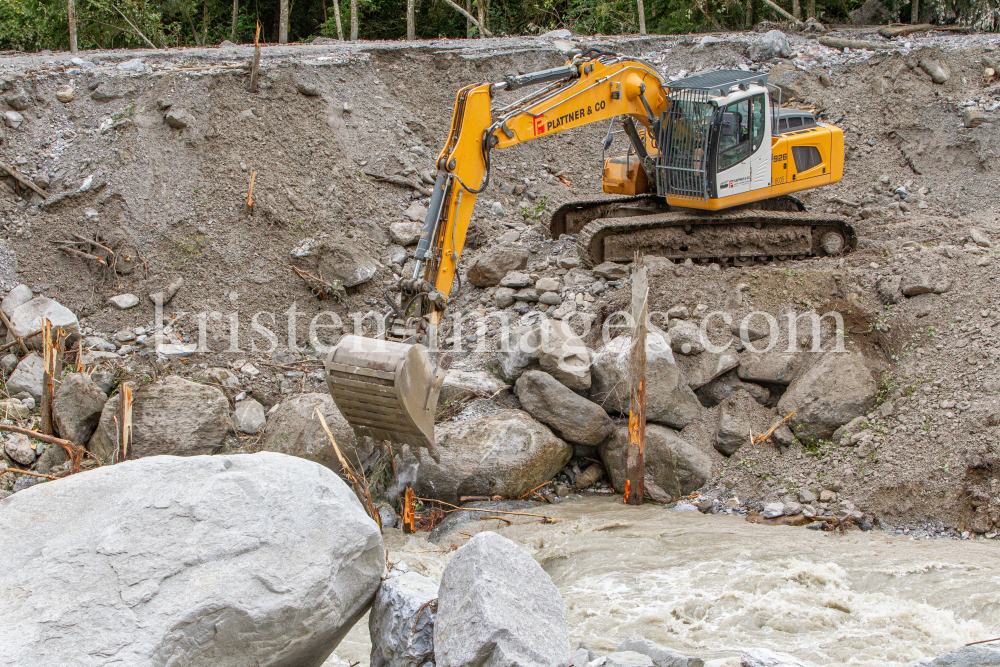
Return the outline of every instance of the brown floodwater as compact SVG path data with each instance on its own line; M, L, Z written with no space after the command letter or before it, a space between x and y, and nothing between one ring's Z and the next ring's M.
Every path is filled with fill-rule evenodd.
M890 666L941 653L968 642L1000 636L1000 546L994 541L917 540L878 532L823 533L796 527L774 527L747 523L743 517L665 510L657 506L629 507L605 498L590 497L547 506L541 511L564 521L554 524L526 523L506 526L494 521L459 528L468 533L491 529L519 543L547 570L565 600L572 645L583 640L600 655L612 651L624 638L642 636L678 651L708 659L735 656L752 647L770 648L822 665ZM467 537L456 534L442 546L392 530L385 535L390 562L404 561L409 569L439 580L450 554L440 551L448 544L461 544ZM370 663L367 617L354 628L324 667Z

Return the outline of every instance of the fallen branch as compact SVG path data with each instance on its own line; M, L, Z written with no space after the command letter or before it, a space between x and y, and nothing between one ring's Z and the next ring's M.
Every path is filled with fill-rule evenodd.
M465 508L453 505L444 501L426 498L415 497L415 500L426 502L434 502L451 507L452 509L446 511L449 513L454 511L487 512L491 512L497 514L534 517L548 520L553 523L562 521L562 519L555 519L545 515L519 512L477 508Z
M356 495L366 511L382 531L381 518L373 503L367 481L363 470L358 474L350 463L343 455L320 409L316 407L315 411L321 426L328 437L345 474L354 489Z
M78 249L63 245L58 245L57 248L68 254L91 261L95 261L106 267L108 266L107 262L103 259L95 255L78 250Z
M17 339L11 342L6 344L0 345L0 352L6 351L6 350L19 345L23 346L24 345L23 341L32 338L37 335L41 333L41 330L36 330L36 331L23 338L17 337ZM24 346L23 351L27 352L27 348ZM9 327L7 331L11 331Z
M400 177L394 176L385 176L376 174L371 172L365 171L366 175L378 181L386 182L394 185L415 190L426 196L431 196L431 191L425 188L414 181L410 181Z
M995 639L979 640L981 641L972 642L965 644L965 646L969 646L993 642L1000 641L1000 638L993 638Z
M879 29L878 33L887 38L890 38L906 36L914 33L930 31L934 29L934 25L925 23L926 24L904 25L895 25L885 26Z
M35 184L29 179L10 166L0 161L0 167L19 182L44 198L47 198L47 193Z
M863 205L859 202L854 202L840 198L836 197L832 197L827 200L832 203L837 203L846 206L854 208L858 208Z
M489 37L495 36L487 29L474 17L467 11L451 0L445 0L446 3L465 17L480 30L480 34ZM769 0L765 0L767 3Z
M10 334L14 336L16 340L0 349L6 349L13 346L15 344L19 345L25 355L28 355L28 349L22 338L16 334L7 316L0 309L0 320ZM30 335L33 336L41 332L40 330Z
M119 13L122 17L139 37L145 41L149 46L151 48L155 50L157 47L134 25L116 5L111 4L112 8Z
M859 50L890 50L898 47L892 44L883 44L864 41L846 39L824 35L819 38L819 43L825 46L842 50L847 48Z
M495 516L488 516L484 517L480 517L480 521L485 521L494 520L501 521L505 522L508 526L512 525L512 521L503 517Z
M548 481L542 484L541 484L527 492L518 498L518 500L524 500L533 494L536 494L537 491L551 483L551 481Z
M56 480L60 478L51 475L27 471L15 468L6 468L0 471L0 475L9 472L33 476L52 480Z
M795 414L795 410L783 418L779 420L764 434L760 434L755 438L751 429L751 445L753 445L768 441L774 433L778 427L787 422L790 417Z
M781 16L792 22L796 24L802 22L771 0L764 0L765 4L768 6Z
M58 445L64 449L73 464L74 472L79 472L80 467L85 449L67 440L47 435L28 429L12 425L0 424L0 431L8 431L22 434L48 444Z

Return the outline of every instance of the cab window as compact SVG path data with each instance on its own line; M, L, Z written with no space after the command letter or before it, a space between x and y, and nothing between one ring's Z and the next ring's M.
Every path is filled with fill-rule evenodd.
M752 151L751 133L752 129L750 110L750 98L730 104L723 109L717 166L717 171L721 172L749 157Z
M766 126L766 100L764 94L754 96L751 100L752 106L753 132L753 147L752 152L756 152L759 148L763 140Z

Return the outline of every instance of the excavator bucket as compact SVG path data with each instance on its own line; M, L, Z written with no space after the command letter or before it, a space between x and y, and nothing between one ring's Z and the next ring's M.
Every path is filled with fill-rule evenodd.
M368 338L345 334L330 352L325 365L328 388L338 408L359 437L366 436L379 440L425 448L434 456L434 421L436 405L445 373L440 364L433 364L426 346Z

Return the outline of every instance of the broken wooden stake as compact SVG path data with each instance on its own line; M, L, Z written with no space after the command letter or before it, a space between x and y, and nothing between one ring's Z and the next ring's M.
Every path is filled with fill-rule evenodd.
M120 458L121 461L129 460L133 452L133 433L132 426L133 392L132 387L126 382L121 382L119 390L121 401L119 407L119 412L117 423L119 430L118 434L119 438Z
M256 30L254 43L255 45L254 57L251 68L251 76L249 90L252 94L257 92L260 62L260 44L259 40L260 32L260 24L258 20L256 26Z
M632 314L634 325L629 365L630 404L628 429L629 441L627 449L625 503L632 505L642 505L645 494L645 447L646 413L645 381L646 377L646 341L648 310L648 290L647 267L640 263L640 258L637 253L633 264L632 279Z
M42 328L43 344L43 370L41 403L40 407L41 419L41 432L46 435L54 435L52 415L54 388L54 379L56 375L55 348L52 338L52 329L50 320L44 319Z
M404 497L404 501L402 511L402 527L404 533L412 533L416 532L416 521L414 503L415 494L412 488L408 486L405 488Z
M248 191L245 204L246 206L246 212L249 216L252 212L254 204L253 195L253 189L257 172L253 168L253 161L251 161L249 178Z

